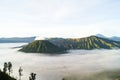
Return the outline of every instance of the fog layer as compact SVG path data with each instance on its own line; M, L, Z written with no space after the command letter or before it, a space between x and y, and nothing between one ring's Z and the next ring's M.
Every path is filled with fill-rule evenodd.
M76 78L76 80L85 80L82 78L88 78L84 76L89 76L89 75L104 71L118 69L120 68L120 51L119 49L107 50L102 49L100 50L70 50L69 53L65 54L57 55L48 55L32 53L27 53L19 52L18 49L20 48L11 48L13 47L20 46L24 44L12 43L8 44L8 43L6 44L0 44L0 66L1 70L3 67L3 63L6 62L11 61L13 64L13 75L16 77L18 77L18 68L21 66L23 69L23 73L22 80L28 80L29 75L31 72L35 72L37 75L37 80L60 80L64 77L69 79L67 80L75 80L74 78ZM93 80L92 78L91 80ZM81 78L83 79L80 79Z

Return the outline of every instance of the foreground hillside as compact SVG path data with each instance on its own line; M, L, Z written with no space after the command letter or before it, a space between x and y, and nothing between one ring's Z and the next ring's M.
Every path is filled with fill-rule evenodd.
M43 53L53 53L64 52L65 49L59 47L53 44L46 40L37 40L33 42L28 44L28 45L25 46L21 49L19 50L25 52L30 52Z
M17 80L13 78L12 78L8 75L3 72L0 71L0 80Z

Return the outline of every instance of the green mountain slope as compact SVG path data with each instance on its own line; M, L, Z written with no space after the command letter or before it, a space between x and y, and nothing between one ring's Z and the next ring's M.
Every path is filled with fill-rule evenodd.
M120 48L120 42L111 40L106 38L102 38L94 36L89 36L91 37L79 38L70 38L66 39L60 38L52 38L45 40L38 40L28 44L28 45L25 46L21 49L19 50L25 52L29 52L44 53L53 53L62 52L66 50L73 49L85 49L89 50L94 49L109 49L116 48Z
M19 50L25 52L29 52L42 53L54 53L63 52L65 49L59 47L53 44L46 40L37 40L33 42L28 44L28 45L25 46L21 49Z
M107 49L116 48L120 48L120 42L111 40L110 39L102 38L94 36L90 36L90 37L81 38L77 38L73 39L74 38L64 39L59 38L61 39L49 39L50 42L60 47L63 47L67 49L101 49L99 48Z
M0 80L17 80L13 78L12 78L8 75L3 72L0 71Z

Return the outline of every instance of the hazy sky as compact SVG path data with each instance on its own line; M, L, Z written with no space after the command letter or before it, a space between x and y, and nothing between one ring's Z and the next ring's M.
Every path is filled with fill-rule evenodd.
M19 36L17 37L24 36L33 36L52 37L80 37L87 36L99 33L103 34L107 36L114 36L112 35L120 36L120 0L0 0L0 37L12 37Z

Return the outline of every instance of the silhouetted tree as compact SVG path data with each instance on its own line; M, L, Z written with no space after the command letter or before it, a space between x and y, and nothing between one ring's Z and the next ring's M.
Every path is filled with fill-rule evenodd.
M35 73L31 73L29 79L30 80L35 80L36 78L36 74Z
M4 72L6 73L7 71L7 63L5 61L3 71Z
M61 79L64 80L65 80L65 78Z
M8 66L9 76L12 71L12 63L10 62L8 62Z
M32 80L31 76L30 78L29 76L29 80Z
M23 69L20 67L18 71L19 73L19 80L21 80L22 73Z

